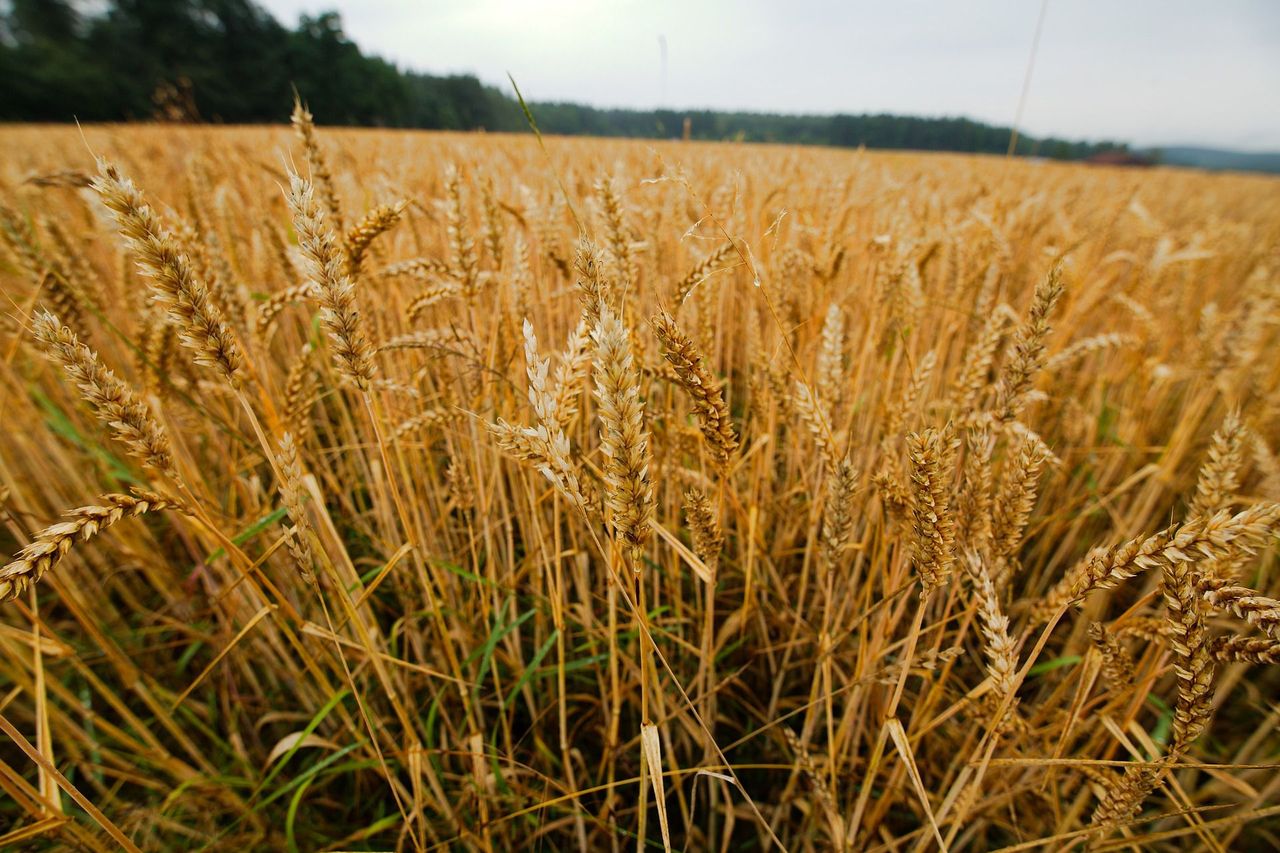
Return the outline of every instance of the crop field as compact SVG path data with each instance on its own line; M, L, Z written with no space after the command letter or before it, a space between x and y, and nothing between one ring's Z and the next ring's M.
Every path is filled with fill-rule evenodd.
M0 849L144 850L1259 850L1280 847L1280 182L1273 178L860 150L328 129L297 108L293 127L0 127L0 418Z

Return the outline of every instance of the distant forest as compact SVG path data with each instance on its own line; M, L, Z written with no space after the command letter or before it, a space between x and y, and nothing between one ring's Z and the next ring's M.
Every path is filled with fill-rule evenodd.
M379 57L366 55L344 35L340 17L332 12L302 19L292 30L249 0L0 0L0 80L4 80L0 121L102 121L157 120L244 123L280 122L287 117L295 87L321 124L453 130L527 131L525 118L514 98L472 76L435 76L402 70ZM682 136L687 118L692 139L768 142L970 152L1005 153L1011 130L961 118L922 118L887 115L788 115L700 110L601 109L572 103L534 103L530 105L542 132L556 134L662 138ZM1126 150L1123 144L1020 137L1016 153L1075 160L1105 150Z

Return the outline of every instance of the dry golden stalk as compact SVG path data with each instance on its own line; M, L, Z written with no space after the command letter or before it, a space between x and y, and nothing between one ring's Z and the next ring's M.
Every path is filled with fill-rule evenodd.
M1124 293L1112 293L1110 298L1125 308L1140 325L1150 334L1156 327L1156 321L1154 316L1148 308Z
M4 236L4 241L32 281L38 282L49 267L37 247L35 235L30 225L22 215L4 206L0 206L0 235Z
M1247 434L1237 411L1228 412L1222 425L1214 434L1207 458L1200 471L1195 495L1188 510L1188 516L1207 515L1229 508L1233 497L1240 488L1240 470L1243 458L1243 442Z
M55 172L33 176L26 179L23 183L41 187L83 188L89 186L92 178L80 170L62 170Z
M148 406L137 398L131 389L103 364L93 350L79 341L73 332L50 313L42 312L32 321L33 335L43 348L48 358L61 366L70 380L75 384L100 420L111 428L112 433L145 465L168 477L176 477L168 435Z
M1132 686L1134 678L1134 661L1129 651L1102 622L1092 622L1089 627L1088 632L1101 661L1103 675L1113 691L1120 691Z
M1209 650L1215 660L1226 663L1235 662L1248 662L1262 664L1280 664L1280 641L1272 639L1240 636L1224 636L1210 641Z
M329 170L315 134L315 128L312 114L296 97L291 122L299 139L303 144L307 162L314 182L318 187L336 232L342 232L345 227L339 203L335 191L333 178Z
M176 224L180 247L196 265L197 276L205 283L215 305L237 329L246 329L247 308L234 284L234 274L221 249L216 231L208 229L203 236L194 228L179 219Z
M274 259L288 286L292 285L298 277L298 272L295 266L289 250L280 234L280 229L269 219L264 221L258 232L264 235Z
M911 672L936 672L964 654L964 648L960 646L953 646L939 650L931 648L915 655L908 661L899 660L889 664L870 678L878 683L891 685L897 683L905 664ZM994 696L988 691L982 694L983 698ZM988 710L993 713L996 707L992 706Z
M1276 639L1280 639L1280 600L1268 597L1256 591L1220 578L1202 576L1197 578L1204 600L1216 608L1228 611Z
M1050 330L1049 317L1063 291L1060 265L1055 264L1044 281L1037 287L1026 322L1015 333L1012 352L1001 373L996 393L995 412L998 419L1004 422L1015 420L1020 414L1044 361L1045 342Z
M306 495L303 483L303 472L299 459L297 449L292 436L286 431L281 440L277 461L281 476L279 487L281 498L293 527L288 532L287 546L303 581L310 585L315 583L314 567L314 555L311 544L311 526L306 514L305 505Z
M707 567L713 579L716 575L724 540L714 507L704 492L694 487L684 491L684 510L692 536L694 552Z
M1280 503L1258 504L1233 516L1224 510L1210 517L1199 516L1146 537L1139 537L1110 549L1095 549L1071 570L1035 607L1036 616L1043 621L1059 609L1079 600L1093 590L1109 589L1147 569L1220 556L1230 547L1246 549L1273 535L1280 520Z
M289 305L311 298L315 296L315 289L311 283L292 285L274 293L258 305L254 321L254 330L260 336L267 334L275 322L280 313Z
M1052 451L1039 434L1020 421L1014 420L1003 424L1005 431L1011 436L1016 437L1019 441L1034 445L1036 454L1042 458L1044 464L1054 467L1061 465L1061 459ZM985 419L994 425L998 423L995 419L985 415Z
M372 349L367 342L352 282L343 272L333 233L324 223L324 215L316 204L312 185L291 172L288 199L301 249L311 268L309 272L323 310L322 319L335 348L335 358L339 371L361 390L366 390L375 372Z
M415 399L419 399L423 396L421 390L411 383L390 378L374 379L369 385L372 390L385 393L405 396Z
M696 265L677 283L673 296L674 303L681 306L692 291L717 271L716 267L723 261L736 251L733 243L725 242Z
M187 257L181 253L178 242L145 202L134 184L103 159L98 159L99 176L94 180L93 187L107 208L111 211L130 250L154 284L156 301L165 309L178 330L180 341L194 351L196 362L217 368L234 387L243 364L240 348L229 324L213 301L206 285L196 275Z
M1260 490L1261 494L1269 499L1274 500L1280 499L1280 463L1265 440L1260 435L1254 434L1252 443L1254 464L1261 477Z
M24 592L28 585L39 581L45 573L54 568L61 562L76 541L87 541L123 518L131 518L150 512L171 509L186 512L180 503L171 498L136 488L131 495L109 494L102 496L103 505L90 505L71 510L66 513L68 520L54 524L37 533L33 542L22 549L9 564L0 569L0 601L11 600Z
M847 455L839 461L831 472L824 509L820 551L822 570L829 573L835 570L840 557L849 546L853 530L855 510L852 499L858 488L858 472Z
M529 313L530 299L533 286L533 275L528 247L523 237L517 233L513 244L510 271L506 276L517 316L523 316Z
M48 236L55 252L53 266L64 274L69 284L74 284L77 289L92 288L99 283L97 275L80 250L56 219L50 216L42 216L39 220L42 229Z
M163 396L168 387L167 382L172 381L171 363L176 329L167 320L167 316L160 311L152 309L144 315L140 338L139 369L144 375L147 392Z
M366 252L375 239L395 226L407 206L407 202L401 202L395 205L379 205L372 209L356 224L346 232L344 245L345 253L344 274L353 280L359 277Z
M912 552L913 562L921 576L924 598L940 586L948 582L955 557L955 519L950 505L951 483L957 443L949 426L940 431L929 427L922 433L909 433L907 440L912 469L911 476L911 513L913 521Z
M775 408L780 419L787 420L795 413L787 372L764 353L760 352L753 359L750 376L755 383L755 390L752 394L753 400L758 392L766 404Z
M634 551L641 549L649 537L653 508L652 486L649 480L650 455L648 431L644 423L643 408L628 335L617 315L608 306L601 306L599 320L592 333L595 349L594 368L595 390L601 427L600 447L605 457L603 474L606 506L609 511L609 520L620 538Z
M671 365L679 381L691 398L703 436L718 466L723 470L727 467L737 452L739 443L733 427L730 413L719 382L707 367L705 360L693 341L680 330L673 317L665 311L660 311L651 321L656 335L663 346L663 356Z

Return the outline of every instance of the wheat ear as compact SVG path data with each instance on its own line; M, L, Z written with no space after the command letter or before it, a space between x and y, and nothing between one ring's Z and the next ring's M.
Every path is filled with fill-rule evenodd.
M59 564L77 541L87 541L123 518L133 518L145 513L170 509L186 512L180 503L171 498L136 488L132 494L107 494L102 497L103 503L76 508L66 513L68 520L54 524L37 533L33 542L22 549L9 564L0 569L0 601L7 601L20 595L29 584L36 583L48 572Z
M367 341L352 282L343 272L341 260L332 231L324 225L324 215L315 202L312 184L291 172L288 200L302 251L310 266L310 275L316 288L323 311L323 322L335 347L335 358L339 371L363 391L367 390L375 372L372 349Z
M601 425L601 449L605 457L604 471L605 495L611 523L621 539L634 551L641 549L649 537L653 508L652 486L649 479L650 455L648 430L645 426L637 376L627 333L620 320L610 307L601 305L599 320L592 334L595 350L594 370L595 388Z
M662 345L664 358L670 363L681 385L692 399L695 413L705 440L718 466L722 469L726 468L738 450L739 442L733 428L730 413L719 382L707 367L705 359L692 340L680 330L674 318L664 310L651 319L655 333Z
M233 386L238 384L243 358L240 347L230 326L210 295L207 285L199 279L188 257L180 251L178 242L171 231L163 225L131 181L105 160L98 159L99 175L93 180L93 187L105 205L112 213L131 251L154 284L156 301L165 309L178 330L181 342L193 350L196 361L219 370Z
M910 508L913 521L912 554L914 564L921 577L924 597L948 581L955 558L955 519L950 505L951 479L957 443L948 427L941 431L930 428L921 433L909 433L907 441L911 465L911 499Z
M346 233L344 242L345 254L344 272L351 279L356 279L361 271L366 251L375 239L395 226L400 219L408 203L401 202L395 205L378 205L370 211Z
M143 464L170 478L176 476L168 436L148 406L136 397L131 389L103 364L92 349L79 341L74 332L59 323L57 318L47 312L41 312L33 322L33 334L51 360L60 365L102 422L108 425L117 439L124 443Z
M1063 291L1060 265L1055 264L1046 278L1036 289L1027 319L1015 334L1012 353L1002 372L997 388L995 409L997 417L1003 422L1011 421L1018 417L1026 403L1028 395L1043 364L1046 341L1050 329L1049 318Z
M313 115L296 97L291 122L297 135L302 143L310 172L319 187L327 209L336 229L340 232L344 229L343 217L334 187L334 181L316 137Z
M311 544L311 526L306 514L302 467L292 435L286 432L282 437L277 458L280 474L279 491L288 516L293 525L286 543L302 581L310 585L315 583L314 566L314 555Z

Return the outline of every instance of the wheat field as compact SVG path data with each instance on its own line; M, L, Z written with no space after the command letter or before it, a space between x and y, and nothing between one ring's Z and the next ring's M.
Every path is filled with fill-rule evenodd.
M1254 850L1280 847L1280 587L1275 547L1280 517L1280 185L1272 178L869 151L324 129L296 109L293 129L118 126L0 128L3 435L0 454L5 564L0 571L0 847L25 849L260 850Z

